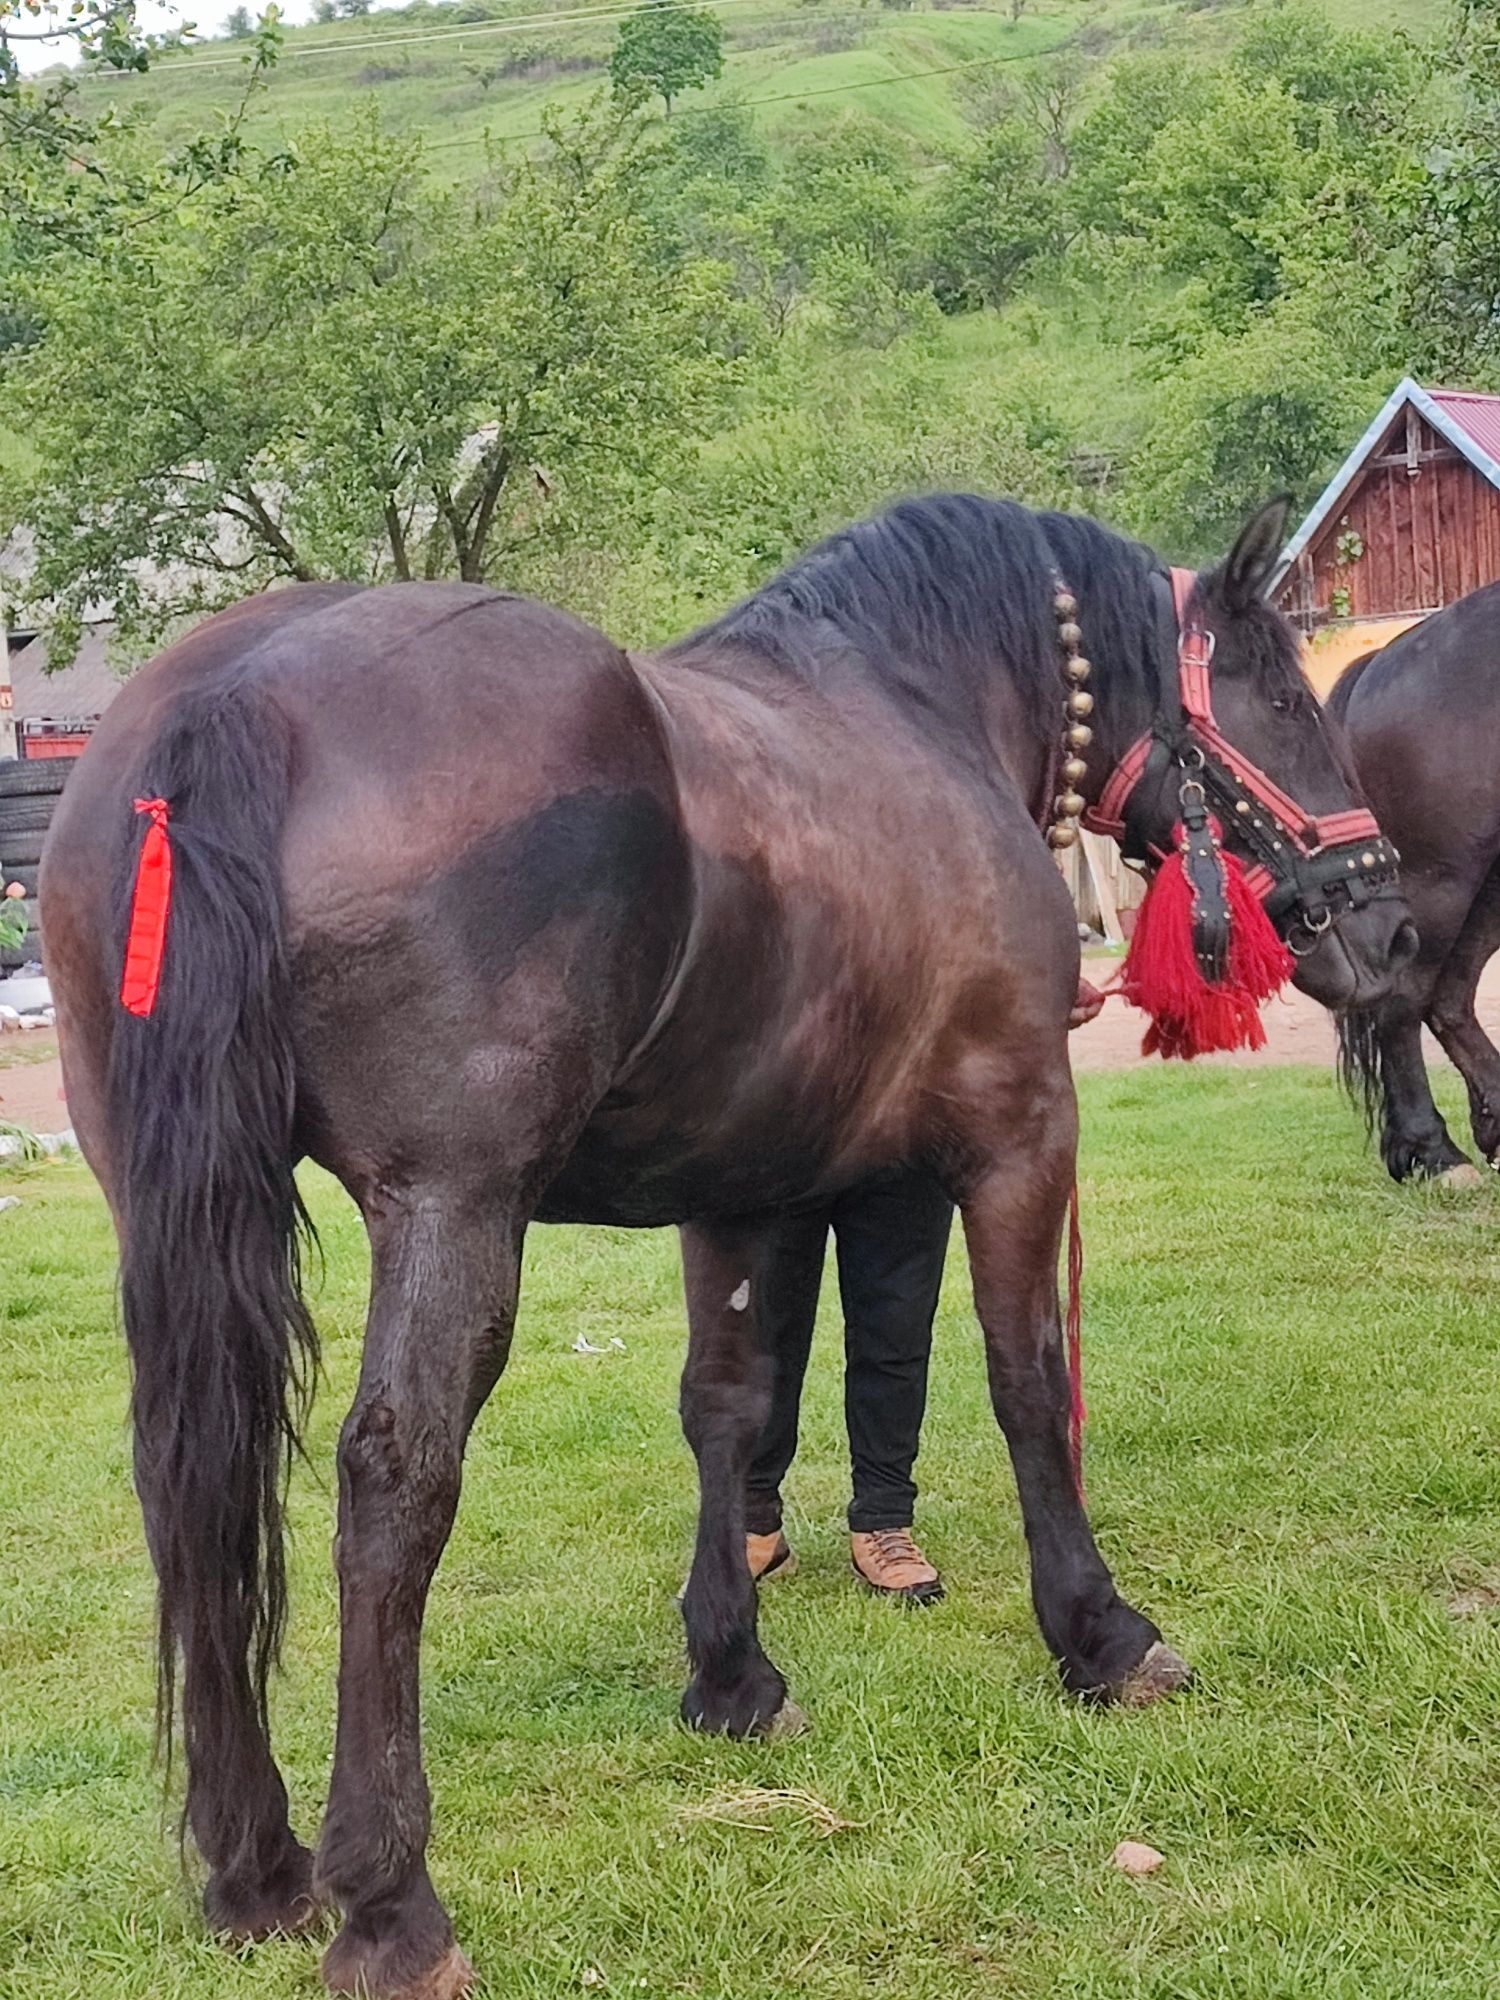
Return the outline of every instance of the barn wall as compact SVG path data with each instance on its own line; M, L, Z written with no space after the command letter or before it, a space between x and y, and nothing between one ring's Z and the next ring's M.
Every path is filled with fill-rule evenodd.
M1302 555L1283 585L1279 600L1306 632L1314 631L1336 616L1359 620L1417 616L1440 608L1500 578L1500 492L1412 409L1400 416L1359 477L1346 502ZM1340 561L1339 541L1352 531L1363 540L1363 553L1355 560ZM1347 606L1335 611L1335 592L1348 592Z

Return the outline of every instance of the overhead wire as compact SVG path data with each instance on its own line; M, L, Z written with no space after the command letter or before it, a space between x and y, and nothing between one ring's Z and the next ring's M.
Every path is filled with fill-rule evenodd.
M283 48L277 55L277 67L284 62L502 35L573 25L610 24L638 11L638 5L622 6L618 0L607 0L607 4L560 10L498 22L481 22L415 34L377 35ZM197 56L159 61L150 74L163 80L190 71L244 67L244 55ZM684 11L749 4L749 0L657 0L662 11ZM126 74L92 70L82 73L87 81L122 81Z

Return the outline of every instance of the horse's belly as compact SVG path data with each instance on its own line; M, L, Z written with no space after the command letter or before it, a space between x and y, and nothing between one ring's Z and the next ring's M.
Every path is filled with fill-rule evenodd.
M629 1129L631 1123L602 1112L589 1124L560 1173L549 1184L535 1214L545 1222L586 1222L631 1227L655 1227L690 1221L746 1215L792 1205L827 1191L833 1182L833 1148L814 1121L735 1120L712 1132L662 1128L647 1137Z

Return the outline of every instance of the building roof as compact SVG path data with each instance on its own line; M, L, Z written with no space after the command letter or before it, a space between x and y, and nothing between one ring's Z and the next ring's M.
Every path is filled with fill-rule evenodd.
M9 658L15 720L74 720L95 717L103 712L123 684L107 660L107 644L112 628L102 623L86 626L75 663L56 673L47 674L45 639L18 631L9 635Z
M1398 384L1285 547L1270 586L1274 594L1298 558L1347 502L1353 486L1405 407L1411 406L1491 484L1500 490L1500 396L1461 391L1425 389L1409 376Z

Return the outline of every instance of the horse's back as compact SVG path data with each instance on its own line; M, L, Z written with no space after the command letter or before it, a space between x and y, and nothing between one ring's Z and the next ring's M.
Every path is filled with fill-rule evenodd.
M671 772L647 697L625 656L597 631L550 607L475 586L437 584L277 591L220 615L150 664L120 696L79 770L55 844L54 878L85 881L98 920L114 898L120 833L157 736L199 702L244 701L289 737L292 781L279 849L284 922L297 966L296 1042L304 1144L340 1171L378 1174L389 1146L447 1157L494 1148L494 1132L533 1116L562 1130L641 1031L668 971L686 913L687 877Z
M1361 784L1375 814L1403 854L1403 870L1451 865L1457 850L1500 852L1500 628L1499 583L1473 593L1430 616L1348 670L1336 688L1333 712L1345 731Z

